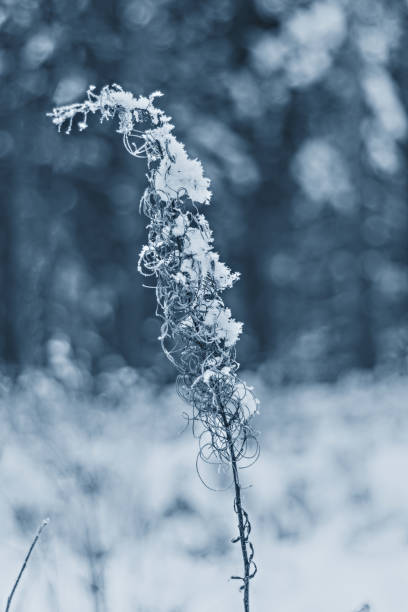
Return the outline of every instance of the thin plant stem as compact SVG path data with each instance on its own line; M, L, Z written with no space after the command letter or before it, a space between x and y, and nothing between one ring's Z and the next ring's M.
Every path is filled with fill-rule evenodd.
M248 540L248 536L250 532L251 528L247 513L243 508L241 494L241 487L239 477L237 461L234 445L230 430L230 426L222 403L218 395L219 408L226 434L231 462L235 493L235 498L234 507L238 520L239 537L232 539L233 543L240 542L244 569L244 577L232 576L232 579L242 580L244 584L240 587L243 593L244 612L250 612L249 601L249 587L250 579L255 575L257 568L252 560L253 556L253 549L252 545ZM251 576L251 564L254 564L254 570ZM248 545L250 548L250 555L248 555Z
M248 542L244 526L244 517L241 496L241 488L239 480L238 469L233 445L231 441L231 437L228 428L226 428L226 432L230 450L235 492L235 507L238 519L239 537L241 548L244 567L243 589L244 611L249 612L249 587L250 565L248 556L247 543Z
M40 537L43 530L49 523L49 518L43 520L33 540L25 558L22 566L18 575L8 598L6 607L5 612L9 612L11 603L14 595L19 583L23 573L26 567L32 553Z

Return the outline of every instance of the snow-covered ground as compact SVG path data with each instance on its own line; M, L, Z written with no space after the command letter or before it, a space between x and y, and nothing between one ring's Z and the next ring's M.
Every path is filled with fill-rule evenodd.
M69 393L44 373L27 373L18 390L9 388L6 379L0 385L0 607L4 603L38 524L48 515L51 519L29 563L13 602L13 611L94 612L239 612L242 604L237 582L228 578L241 570L238 545L229 543L235 532L235 518L232 508L232 491L213 492L203 486L195 471L197 444L180 414L187 409L172 388L161 392L150 388L134 373L125 369L118 374L102 377L98 384L99 396L91 401L87 393ZM372 612L402 612L408 608L408 379L390 378L377 381L356 375L333 386L320 385L271 390L257 376L248 376L261 398L261 413L256 422L263 452L257 464L241 474L252 487L245 490L245 501L253 523L253 540L259 572L252 584L252 612L353 612L369 602ZM227 475L206 474L209 484L222 485Z

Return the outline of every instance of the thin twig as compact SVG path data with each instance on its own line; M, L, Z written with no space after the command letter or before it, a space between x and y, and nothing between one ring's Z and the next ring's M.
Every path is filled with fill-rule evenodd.
M238 518L239 537L244 567L244 578L240 578L244 581L243 588L243 592L244 608L245 612L249 612L249 591L250 569L250 562L248 556L247 546L248 540L245 532L244 519L241 496L241 488L239 480L237 464L234 451L233 445L230 439L230 435L227 428L227 435L230 447L232 468L234 480L235 496L235 505Z
M234 506L238 519L238 524L239 536L231 541L236 542L240 541L244 570L244 577L236 576L232 576L233 579L243 580L243 584L240 589L243 590L243 597L244 611L249 612L249 583L251 578L253 578L257 570L255 563L253 561L253 547L248 538L251 528L248 516L242 505L241 492L241 487L239 478L237 460L229 425L225 411L222 403L218 396L219 406L227 438L231 462L235 493L235 501ZM251 574L251 565L255 567ZM248 556L248 546L251 550Z
M10 607L13 597L29 559L32 553L43 530L49 523L49 517L48 519L43 520L32 542L19 573L8 598L6 607L5 612L9 612Z

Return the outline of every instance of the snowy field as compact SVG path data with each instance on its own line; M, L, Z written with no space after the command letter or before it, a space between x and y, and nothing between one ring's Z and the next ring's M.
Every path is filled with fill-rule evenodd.
M187 408L171 388L163 392L150 388L134 371L126 370L99 378L95 400L84 392L68 392L52 378L36 372L25 375L18 389L11 389L6 379L1 383L0 470L0 605L5 606L6 598L39 522L48 515L51 519L23 577L12 606L14 612L87 612L236 612L242 608L238 585L228 577L241 571L239 549L228 541L235 535L235 517L232 510L232 491L214 492L204 488L195 471L197 444L181 415ZM408 436L408 379L394 378L379 380L354 376L334 386L317 385L278 390L268 389L257 376L248 376L248 382L255 384L261 401L261 414L257 419L262 451L258 464L247 470L245 499L253 524L253 540L259 572L252 584L253 612L354 612L369 602L372 612L402 612L408 600ZM223 484L226 475L205 474L211 484Z

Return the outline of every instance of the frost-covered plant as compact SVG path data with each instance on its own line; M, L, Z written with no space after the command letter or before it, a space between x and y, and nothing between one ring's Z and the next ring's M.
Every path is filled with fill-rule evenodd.
M154 105L155 99L163 94L155 92L148 97L135 97L116 84L103 87L98 95L91 86L84 102L54 109L50 115L58 128L70 134L75 117L79 116L78 129L86 129L89 114L100 113L101 121L116 117L126 150L133 156L146 158L148 186L141 200L141 206L148 219L148 241L141 251L139 259L139 272L154 279L157 302L156 314L162 320L160 340L165 354L178 370L177 387L180 394L192 407L193 430L200 443L199 458L209 463L216 463L230 467L235 491L234 509L237 515L239 535L232 541L240 543L244 568L243 576L231 577L242 581L245 611L249 612L249 582L256 572L253 547L249 539L251 527L247 512L243 509L238 464L243 461L246 467L258 457L258 444L250 422L258 403L250 387L237 376L239 365L236 360L235 347L243 326L232 317L230 309L225 306L221 294L240 277L223 264L213 246L213 238L208 222L197 206L211 203L210 180L204 177L201 162L188 157L184 147L174 136L170 117Z

